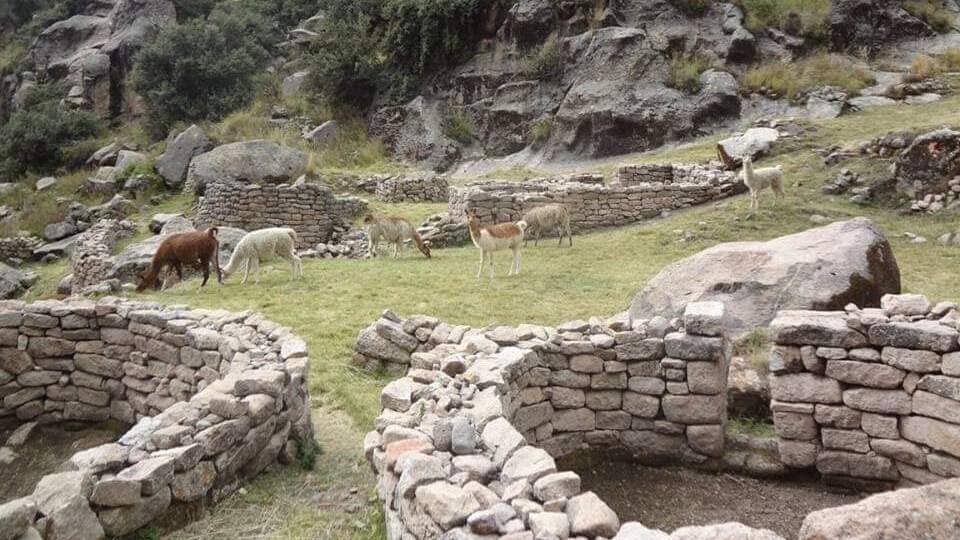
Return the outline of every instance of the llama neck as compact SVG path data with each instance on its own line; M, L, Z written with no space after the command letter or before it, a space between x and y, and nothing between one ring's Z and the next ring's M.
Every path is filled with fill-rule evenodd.
M479 245L480 238L482 232L478 220L474 219L468 219L468 226L471 238L475 244Z
M744 176L748 181L752 181L754 177L754 169L751 160L745 160L743 164L744 166Z

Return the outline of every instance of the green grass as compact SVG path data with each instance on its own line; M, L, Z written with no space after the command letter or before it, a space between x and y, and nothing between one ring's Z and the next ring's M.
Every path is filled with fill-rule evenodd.
M451 139L465 145L471 144L476 138L476 127L473 119L469 112L461 108L456 108L450 110L446 119L444 129L445 134Z
M744 11L746 18L746 26L753 31L759 31L769 27L785 30L796 30L798 34L817 42L825 41L828 31L828 19L830 11L830 0L738 0L734 3L739 4ZM800 24L799 28L788 29L791 20L798 20Z
M748 333L738 340L734 347L733 355L745 358L748 361L749 365L759 372L763 377L769 372L769 363L770 341L769 336L765 328L763 329L755 329Z
M786 97L795 98L805 91L824 86L835 86L854 94L875 82L869 72L856 66L852 60L839 54L819 53L794 63L772 62L749 69L741 78L741 88L745 93L756 92L764 88Z
M908 0L903 3L904 9L916 17L924 21L938 32L945 33L952 29L956 21L956 17L952 11L948 8L943 0Z
M960 97L950 97L936 103L907 107L882 107L835 119L811 122L804 137L783 141L763 164L783 164L788 196L773 207L768 193L761 202L761 210L748 220L748 199L742 196L637 225L579 235L573 249L546 244L524 250L521 276L506 278L507 258L498 255L495 281L474 278L480 254L472 247L436 250L431 261L417 255L399 260L304 260L304 279L293 282L284 263L266 264L261 285L240 286L236 280L195 293L195 281L144 297L168 303L234 310L253 309L294 330L306 340L311 352L310 388L318 442L323 450L312 473L295 466L279 469L259 478L212 510L211 514L175 534L175 538L382 538L377 503L370 501L374 481L359 453L363 433L372 427L379 408L378 394L388 378L356 369L351 362L352 347L358 332L388 308L402 315L426 313L453 323L473 325L533 323L550 324L597 315L610 315L625 308L636 291L667 264L721 242L768 239L812 228L809 216L816 213L838 220L863 215L873 219L887 235L899 262L905 291L926 294L934 301L960 299L960 282L956 279L960 250L935 243L937 236L957 229L955 216L900 215L888 208L854 206L844 198L821 196L820 188L851 162L828 167L812 151L832 144L851 145L906 126L919 129L960 124ZM622 162L705 161L713 156L716 136L682 147L624 157ZM401 214L415 222L443 208L443 204L376 205L375 209ZM66 267L45 267L39 290L44 290ZM902 235L908 231L931 239L927 244L914 244ZM345 511L344 498L359 504L356 512ZM188 205L192 201L182 197L164 205ZM352 486L360 490L355 500L349 497Z
M556 78L562 75L562 60L559 45L559 40L555 35L551 35L544 43L529 53L523 60L524 67L523 72L528 77L539 80L547 80Z
M746 417L732 417L728 419L727 430L730 433L746 435L755 437L768 438L776 437L774 426L770 420L763 420Z
M529 132L529 136L530 140L536 143L543 143L549 138L552 131L553 119L551 116L545 116L535 121L530 125Z

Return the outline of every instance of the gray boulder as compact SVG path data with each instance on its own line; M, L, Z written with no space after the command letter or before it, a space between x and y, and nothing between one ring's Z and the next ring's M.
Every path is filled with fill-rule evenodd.
M44 239L51 242L60 240L77 234L80 231L74 223L64 221L56 223L49 224L44 227L43 234Z
M173 139L167 146L164 153L157 160L155 166L158 173L164 180L165 184L172 189L180 188L186 180L188 168L191 161L196 156L209 151L214 147L214 143L198 125L191 125L190 127L177 135Z
M167 213L158 213L153 216L147 228L154 234L160 234L163 228L174 219L183 217L182 214L176 213L177 214Z
M0 299L9 299L18 297L22 294L36 282L37 276L32 273L28 273L11 267L3 263L0 263Z
M688 302L721 301L727 306L726 326L728 331L739 334L768 324L780 310L841 310L850 302L862 307L879 306L883 294L900 293L900 273L890 245L880 230L867 218L858 218L763 242L741 242L720 244L666 267L634 298L629 312L633 320L662 316L680 316Z
M752 158L756 158L768 152L773 144L779 139L780 135L776 129L768 128L752 128L741 134L725 139L719 142L724 151L737 162L739 162L748 155Z
M52 187L57 183L57 179L54 177L44 177L36 181L36 191L41 192L46 190Z
M299 93L307 79L309 75L309 71L299 71L288 76L282 81L281 88L281 93L282 97L287 98Z
M831 10L829 18L831 46L835 50L843 51L853 48L865 48L874 51L893 42L905 39L934 35L933 30L924 22L906 11L899 0L836 0L831 3Z
M308 155L302 151L283 146L269 140L253 140L222 145L206 153L196 156L190 163L187 174L186 187L201 195L209 182L222 181L235 181L257 183L280 183L291 182L304 173L308 162Z
M115 168L116 173L122 172L129 167L146 160L146 156L141 153L129 150L120 150L118 153Z
M434 170L440 172L447 170L460 158L460 150L456 143L445 135L443 126L446 115L446 107L442 102L420 96L405 105L382 108L374 114L370 122L371 133L382 138L386 146L395 154L407 160L424 163Z
M42 259L48 255L53 255L57 257L63 257L71 254L76 243L79 235L74 235L67 238L46 244L38 248L33 251L33 258L38 260Z
M321 144L327 143L337 135L338 131L338 123L334 120L330 120L304 134L305 139L314 143Z
M904 489L872 496L858 503L813 512L805 518L799 534L800 540L812 540L826 538L919 538L942 539L956 538L959 530L956 518L960 513L960 479L952 479L913 489Z
M930 193L934 195L948 192L952 188L949 184L956 176L960 176L960 160L955 158L960 150L960 131L949 129L940 129L919 136L898 156L894 168L898 191L917 199L921 199Z

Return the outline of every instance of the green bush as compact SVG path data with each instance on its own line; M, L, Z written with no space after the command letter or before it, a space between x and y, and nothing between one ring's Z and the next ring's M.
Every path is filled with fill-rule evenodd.
M677 54L672 57L668 70L668 75L665 84L669 87L684 91L688 93L695 94L701 90L700 75L705 71L711 68L711 62L702 56L694 54L690 55Z
M908 0L903 3L904 9L916 17L924 21L938 32L943 33L949 32L953 27L956 21L956 17L952 11L947 7L944 1L940 0Z
M310 59L311 68L308 82L308 86L315 92L323 96L334 105L342 106L346 105L364 109L371 104L383 80L383 67L381 59L375 54L377 43L368 32L357 32L356 29L368 26L366 22L330 21L327 30L335 37L336 45L323 46L317 47Z
M11 115L7 123L0 127L0 177L12 182L29 168L49 169L58 166L63 158L62 148L66 145L96 135L101 129L99 121L93 113L65 108L59 104L64 91L57 85L40 85L27 93L21 107Z
M552 131L553 123L553 118L549 116L545 116L533 122L529 129L529 138L535 143L541 143L546 141L549 137Z
M296 458L301 467L305 470L310 471L314 469L317 459L322 453L322 449L314 439L312 438L304 440L296 440Z
M534 79L543 80L547 80L559 77L562 73L562 59L559 46L559 40L554 36L550 36L541 46L529 54L524 60L524 71L525 75Z
M698 16L703 15L712 5L712 0L670 0L675 7L687 14Z
M444 129L446 135L450 138L465 145L469 144L475 140L476 136L476 128L472 116L466 111L462 109L456 109L451 111L446 121Z
M144 99L150 131L156 136L164 136L174 123L219 119L249 103L255 95L256 87L255 76L260 73L269 55L257 41L262 37L261 28L255 18L216 10L207 21L195 19L184 24L165 28L138 56L133 79L133 88Z
M743 9L746 17L746 26L752 30L760 30L771 27L797 34L819 43L826 42L829 27L828 20L831 6L830 0L738 0L737 4ZM799 21L799 29L789 27Z

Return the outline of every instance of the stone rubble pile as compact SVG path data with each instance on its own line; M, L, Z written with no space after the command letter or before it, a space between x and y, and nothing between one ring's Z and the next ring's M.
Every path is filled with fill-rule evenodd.
M59 473L43 476L31 495L0 506L0 538L78 538L123 537L189 502L217 503L274 462L290 463L298 445L313 439L307 382L309 360L304 342L286 329L255 314L169 308L154 304L106 298L97 301L41 302L30 304L7 302L0 305L0 397L0 426L13 427L27 422L54 423L66 420L97 421L112 419L134 426L117 441L73 454Z
M431 246L435 248L461 246L470 242L470 235L469 230L462 216L456 217L446 213L429 216L418 228L418 232L425 241L429 241Z
M730 347L722 332L723 305L718 303L690 304L682 320L629 321L624 314L607 320L574 321L555 328L530 325L476 329L450 325L422 315L402 321L389 312L358 335L356 360L366 367L408 373L386 386L381 395L382 412L364 443L365 454L378 474L378 495L384 500L389 537L439 538L442 534L499 534L518 539L550 536L614 537L621 528L616 514L592 492L581 493L579 476L571 472L558 472L554 458L588 447L622 447L641 458L701 464L723 455L726 414L724 390Z
M310 246L329 241L338 226L346 226L367 209L367 201L354 197L335 197L329 187L321 184L310 183L270 185L247 184L236 182L216 182L207 185L205 195L200 201L195 221L198 227L214 225L253 230L270 227L291 227L297 232L301 247Z
M100 221L79 236L71 254L70 262L72 274L71 283L72 291L79 294L104 283L105 278L110 275L113 267L113 247L122 239L132 236L135 231L135 226L131 222L124 220L105 219ZM105 292L109 292L116 287L109 286Z
M34 251L44 244L40 238L24 233L17 236L0 238L0 262L15 263L18 261L30 260L33 256Z
M881 308L860 309L851 304L844 312L782 311L770 325L775 344L770 361L773 412L782 462L793 468L814 468L829 482L880 489L896 485L928 484L960 475L960 314L955 303L931 304L924 296L909 295L884 295Z
M664 212L722 199L740 191L742 186L734 174L695 165L681 165L659 166L625 166L619 175L620 183L611 186L541 181L486 183L451 188L448 208L450 215L461 219L467 209L476 210L482 223L492 223L519 220L525 211L537 206L549 203L563 203L570 209L572 226L578 230L625 225L660 215Z

